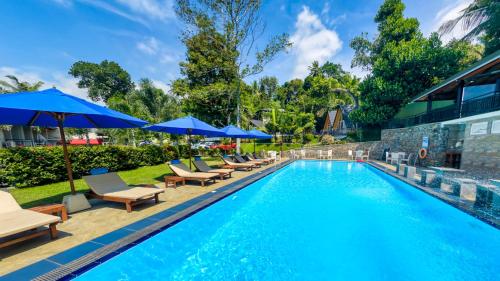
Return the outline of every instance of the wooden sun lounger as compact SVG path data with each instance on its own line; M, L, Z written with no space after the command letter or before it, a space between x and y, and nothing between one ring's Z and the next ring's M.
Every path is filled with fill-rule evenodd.
M273 158L263 158L259 157L255 154L253 154L252 157L258 160L262 160L269 161L269 163L274 163L275 161L275 159Z
M40 213L35 211L22 209L9 192L0 191L0 248L2 248L24 241L44 235L49 234L52 240L53 239L57 238L57 230L56 225L60 222L60 218L56 216ZM39 229L39 228L48 225L48 229Z
M195 159L193 162L194 166L201 172L214 173L216 173L220 175L222 180L225 176L231 177L233 172L234 172L234 169L223 168L219 169L215 169L210 167L207 163L200 159L198 160Z
M184 169L177 166L179 164L169 164L170 169L174 172L177 176L182 177L186 180L191 180L200 181L202 187L206 186L205 185L205 182L212 181L215 183L215 178L218 177L224 178L218 174L214 173L194 172L187 171Z
M257 161L248 161L244 159L241 155L234 155L234 157L233 157L236 162L244 164L253 164L255 168L258 168L262 166L263 162Z
M113 202L124 203L126 207L127 212L131 212L133 206L137 205L150 200L154 199L157 204L159 201L159 194L164 192L164 190L151 186L153 185L141 186L129 186L119 177L117 173L108 173L104 174L96 175L82 177L89 186L90 190L86 195L90 197Z
M269 159L258 159L254 158L251 154L246 154L245 156L249 161L258 162L262 163L266 165L270 164L272 161Z
M234 162L226 158L222 157L221 157L225 164L225 168L237 169L249 171L253 169L256 166L252 164L238 163Z

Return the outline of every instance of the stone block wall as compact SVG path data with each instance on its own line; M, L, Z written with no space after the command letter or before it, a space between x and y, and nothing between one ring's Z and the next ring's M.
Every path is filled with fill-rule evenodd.
M484 178L500 178L500 134L493 134L491 130L493 120L500 120L500 117L492 117L483 119L471 121L466 123L463 149L462 156L461 168L468 172ZM488 122L487 133L482 135L471 135L471 124L479 122Z
M390 129L382 130L381 137L383 148L390 148L391 151L396 152L405 152L408 156L411 152L416 157L422 146L423 137L425 136L429 138L429 144L427 157L423 160L417 163L422 166L443 165L445 161L446 151L454 147L459 142L462 135L460 132L460 125L449 125L443 126L439 123L430 123L406 128ZM415 158L411 159L413 162Z
M359 150L370 150L370 159L380 159L382 155L383 149L381 145L380 141L371 141L369 142L347 143L343 144L325 145L309 147L305 147L306 153L306 157L311 158L315 158L317 155L317 150L321 150L326 151L331 149L333 152L333 159L349 159L348 152L350 150L354 151Z

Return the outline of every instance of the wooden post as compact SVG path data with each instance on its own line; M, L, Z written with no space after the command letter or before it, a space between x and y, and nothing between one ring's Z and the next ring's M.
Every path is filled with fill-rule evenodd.
M72 195L76 194L76 190L74 185L72 172L72 168L67 147L65 136L63 123L64 121L64 114L56 114L55 116L57 121L62 143L65 162L66 167L71 190Z

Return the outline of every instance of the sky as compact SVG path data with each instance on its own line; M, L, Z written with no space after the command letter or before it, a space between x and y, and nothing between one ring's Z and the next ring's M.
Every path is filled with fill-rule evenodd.
M86 91L76 86L76 79L67 74L73 63L80 60L98 63L105 59L115 61L130 74L134 81L148 77L159 87L167 91L172 80L180 78L179 63L185 59L185 49L179 37L186 27L176 16L173 8L175 0L18 0L14 1L0 1L1 16L0 21L0 79L9 74L15 75L24 81L44 81L44 88L54 86L68 93L86 98ZM294 78L304 78L308 72L308 67L315 59L321 63L328 61L342 64L345 69L360 77L367 75L360 69L350 67L353 52L348 43L356 36L366 31L370 39L376 35L376 26L372 19L383 0L364 0L296 1L271 0L263 2L262 8L265 30L255 45L261 50L269 39L278 34L288 33L293 44L291 48L278 56L258 75L246 78L248 83L262 76L276 76L281 83ZM406 7L405 16L417 18L425 35L437 30L441 23L458 15L472 0L404 0ZM464 33L458 29L453 34L445 37L445 42Z

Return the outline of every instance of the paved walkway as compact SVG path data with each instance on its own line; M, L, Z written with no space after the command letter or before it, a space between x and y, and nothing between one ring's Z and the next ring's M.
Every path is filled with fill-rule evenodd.
M212 191L244 177L262 170L272 165L268 165L250 172L243 172L237 171L233 173L233 177L201 188L198 182L189 182L184 186L178 186L176 189L168 187L166 190L163 183L157 185L165 190L165 193L160 194L160 204L146 203L135 207L132 213L127 213L124 204L118 204L97 200L90 200L92 209L72 214L67 221L58 225L59 234L59 238L51 241L46 235L42 237L21 243L5 248L0 251L0 276L56 254L125 226L201 195Z

